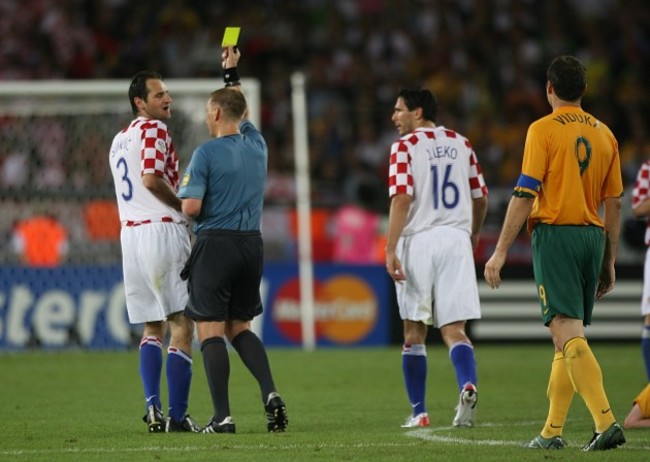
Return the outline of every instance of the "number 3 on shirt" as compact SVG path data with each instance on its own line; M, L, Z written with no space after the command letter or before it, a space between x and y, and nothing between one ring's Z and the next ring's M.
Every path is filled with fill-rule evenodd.
M127 191L121 194L122 198L126 201L130 201L133 196L133 186L131 181L128 175L129 172L127 163L124 157L120 157L117 163L117 167L119 170L123 170L123 174L122 179L126 186Z
M432 179L433 206L437 211L442 201L442 206L447 209L455 208L458 204L459 200L459 190L456 184L450 180L452 164L444 165L444 177L440 185L440 176L438 170L438 165L431 165Z

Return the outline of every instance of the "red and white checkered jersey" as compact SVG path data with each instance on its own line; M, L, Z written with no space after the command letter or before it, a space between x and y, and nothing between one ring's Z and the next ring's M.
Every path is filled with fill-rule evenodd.
M643 163L638 172L632 195L632 207L633 209L639 206L642 202L650 197L650 160ZM650 219L646 228L645 239L646 244L650 244Z
M467 138L442 126L432 128L420 128L402 137L391 146L389 177L389 197L402 193L410 195L413 199L402 235L413 234L437 226L452 226L471 233L472 213L472 199L487 196L488 192L477 158Z
M138 117L114 137L110 151L109 160L114 182L121 223L133 222L133 223L165 221L182 222L186 221L181 213L157 199L142 183L142 174L155 174L167 180L175 192L179 188L179 162L170 133L165 123L159 120Z

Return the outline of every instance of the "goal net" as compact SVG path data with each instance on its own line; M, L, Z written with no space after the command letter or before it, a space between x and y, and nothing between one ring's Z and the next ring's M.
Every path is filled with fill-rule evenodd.
M68 230L69 248L66 263L116 263L120 261L119 243L110 228L115 225L95 221L107 212L102 207L114 202L114 191L108 161L108 153L113 136L133 118L127 94L130 81L125 80L95 80L91 81L36 81L0 82L0 234L5 238L0 249L0 265L16 263L17 259L11 245L12 228L18 222L35 215L46 214L54 216ZM168 122L180 160L182 174L195 147L209 137L205 123L205 105L209 93L223 85L216 79L165 79L172 96L172 118ZM250 119L260 127L260 85L257 79L242 79L242 88L248 100Z

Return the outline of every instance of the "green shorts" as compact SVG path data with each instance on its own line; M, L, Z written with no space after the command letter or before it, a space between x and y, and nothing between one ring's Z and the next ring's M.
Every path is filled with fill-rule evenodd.
M555 315L562 314L570 318L581 319L585 326L590 324L597 286L604 254L605 236L603 228L595 226L554 225L537 224L532 232L532 249L534 277L538 292L544 323L547 327Z

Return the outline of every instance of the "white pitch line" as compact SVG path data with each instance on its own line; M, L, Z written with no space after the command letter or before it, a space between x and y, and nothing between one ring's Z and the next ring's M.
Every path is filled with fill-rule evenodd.
M406 432L405 436L427 441L451 444L459 444L479 446L508 446L523 447L526 441L493 440L495 439L472 439L449 436L439 435L434 433L444 431L449 432L457 430L453 427L449 426L444 427L421 428ZM507 423L481 423L480 427L509 427L514 425L519 426L530 426L539 425L540 421L528 421L530 422ZM633 444L628 443L621 449L646 450L650 449L650 446Z
M441 428L420 429L407 432L406 436L428 441L454 444L458 444L482 446L516 446L520 447L524 444L520 441L495 440L491 439L477 440L457 437L438 435L434 434L435 431L449 430L453 427L439 427Z

